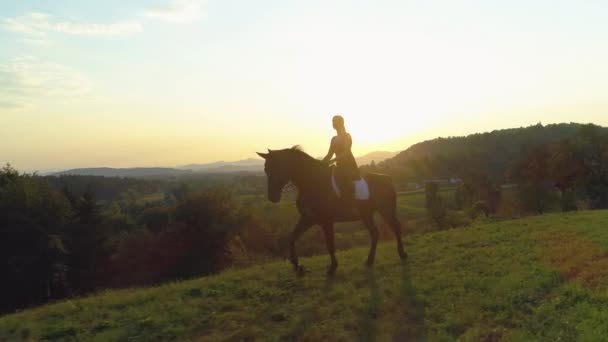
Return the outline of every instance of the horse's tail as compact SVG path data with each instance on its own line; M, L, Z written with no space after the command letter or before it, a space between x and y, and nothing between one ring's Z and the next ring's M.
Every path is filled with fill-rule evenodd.
M383 219L386 224L391 228L395 235L397 242L397 249L401 260L405 260L407 258L407 254L404 249L402 239L402 225L397 214L397 192L390 176L382 174L373 174L368 177L368 182L370 181L374 184L369 184L372 195L372 200Z

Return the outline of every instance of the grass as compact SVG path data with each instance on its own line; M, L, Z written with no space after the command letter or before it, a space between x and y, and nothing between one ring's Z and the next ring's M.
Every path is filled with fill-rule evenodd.
M363 267L367 247L338 253L339 268L336 277L325 277L326 255L301 259L308 272L302 277L297 277L286 262L277 262L240 270L230 270L214 276L151 288L108 291L91 297L65 301L5 316L0 318L0 341L74 340L121 341L192 340L196 341L291 340L317 341L334 340L365 340L504 341L600 341L608 339L608 245L608 210L548 215L420 235L405 242L411 258L405 263L399 262L393 241L379 245L375 267Z

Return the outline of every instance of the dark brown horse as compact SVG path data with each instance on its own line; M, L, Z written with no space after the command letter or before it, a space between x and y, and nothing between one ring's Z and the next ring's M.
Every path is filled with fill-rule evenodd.
M370 199L365 201L357 201L358 214L349 209L340 207L341 203L333 190L331 180L332 168L327 164L308 155L297 146L289 149L270 151L266 153L258 153L265 161L265 170L268 182L268 197L271 202L276 203L280 201L283 188L290 182L298 189L296 204L300 217L289 240L290 246L290 260L298 273L303 273L303 268L299 264L295 248L295 244L298 238L313 225L320 225L323 229L327 248L331 258L331 263L328 269L328 274L333 274L338 266L335 254L333 225L337 222L349 222L361 220L369 230L371 241L371 245L366 265L371 266L374 261L379 232L374 222L373 216L376 211L380 213L386 223L392 228L397 240L397 250L401 260L406 260L407 254L403 248L401 236L401 225L396 216L396 193L389 176L371 173L364 176L368 184L370 192Z

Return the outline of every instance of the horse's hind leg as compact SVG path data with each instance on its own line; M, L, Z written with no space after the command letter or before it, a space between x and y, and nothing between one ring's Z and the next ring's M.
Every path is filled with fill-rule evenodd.
M326 245L331 259L331 263L327 271L327 275L333 275L338 266L337 260L335 256L334 234L333 225L332 223L327 223L322 225L323 230L325 237Z
M373 265L375 257L376 252L376 248L379 235L379 232L372 215L366 215L363 219L364 223L368 229L370 234L371 243L368 257L366 263L367 267Z
M408 256L406 252L404 251L402 239L401 224L396 216L396 212L389 213L381 211L381 214L386 224L390 226L392 230L395 235L397 242L397 250L401 260L406 260Z
M299 265L298 257L296 252L295 243L300 236L312 226L310 222L301 217L295 227L291 235L289 243L290 251L290 260L296 272L301 273L303 272L303 267Z
M397 253L399 253L399 257L403 260L407 259L407 254L403 248L403 241L401 241L401 224L398 219L396 215L392 215L394 216L386 218L383 217L385 222L389 225L395 234L395 238L397 239Z
M383 218L384 222L390 226L392 230L395 235L397 242L397 250L401 260L407 259L407 254L404 250L401 234L401 224L397 217L397 195L395 189L391 186L386 188L387 192L383 195L378 197L380 200L377 204L378 210Z

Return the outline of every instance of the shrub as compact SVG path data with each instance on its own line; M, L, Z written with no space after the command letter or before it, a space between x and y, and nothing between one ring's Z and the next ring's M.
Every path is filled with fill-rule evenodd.
M483 214L486 218L489 217L490 208L489 208L488 204L484 201L476 201L471 207L468 211L469 216L474 219Z

